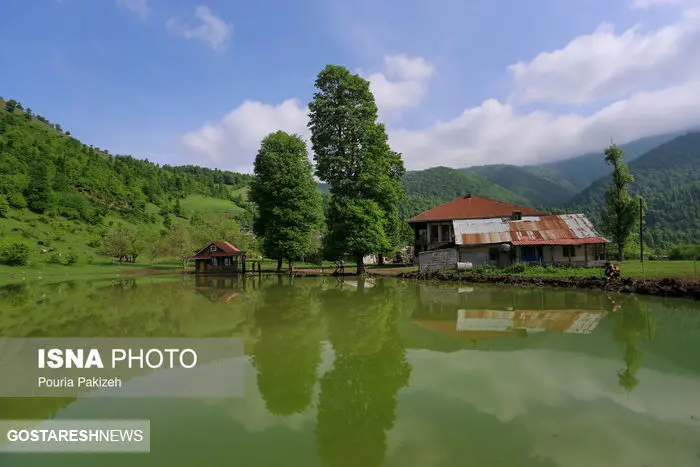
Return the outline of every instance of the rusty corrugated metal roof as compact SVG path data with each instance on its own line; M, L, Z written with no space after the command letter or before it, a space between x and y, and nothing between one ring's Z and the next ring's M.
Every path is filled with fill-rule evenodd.
M541 214L533 209L478 196L472 196L468 197L460 197L426 211L408 220L409 223L444 220L497 218L511 215L513 211L520 211L523 216Z
M591 222L582 214L566 214L564 215L527 216L520 220L513 220L508 217L493 219L466 219L453 221L456 243L460 245L477 245L507 243L511 243L515 245L568 245L609 243L595 229Z

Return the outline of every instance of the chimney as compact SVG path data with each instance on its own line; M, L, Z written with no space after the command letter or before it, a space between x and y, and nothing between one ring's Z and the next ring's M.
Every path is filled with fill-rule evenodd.
M472 198L471 197L471 193L467 193L464 197L466 199Z

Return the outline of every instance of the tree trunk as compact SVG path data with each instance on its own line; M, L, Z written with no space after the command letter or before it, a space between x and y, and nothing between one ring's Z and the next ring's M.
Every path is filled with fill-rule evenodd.
M365 272L364 258L362 255L358 255L357 258L357 275L363 275Z
M290 276L291 275L293 274L294 262L293 260L289 260L288 262L289 268L288 268Z
M624 258L623 259L624 251L624 245L623 243L619 243L618 246L618 260L619 262L623 262Z
M384 256L383 254L379 254L378 257L378 265L383 265L384 263Z
M277 273L280 273L282 268L283 262L283 260L282 259L278 259L277 266Z

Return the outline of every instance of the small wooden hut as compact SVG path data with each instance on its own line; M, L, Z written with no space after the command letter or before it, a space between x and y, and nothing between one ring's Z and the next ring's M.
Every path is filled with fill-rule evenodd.
M203 274L211 273L215 274L230 273L237 273L245 271L245 253L226 241L214 241L210 242L204 247L191 256L184 258L195 261L195 272Z

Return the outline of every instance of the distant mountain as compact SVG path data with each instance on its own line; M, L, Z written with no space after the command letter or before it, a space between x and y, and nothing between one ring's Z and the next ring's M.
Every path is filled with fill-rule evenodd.
M576 192L581 191L600 178L610 173L610 167L604 163L604 146L598 151L554 162L530 166L526 166L528 170L543 177L550 177L570 183ZM684 134L684 131L645 137L619 146L625 152L625 160L629 162L658 146Z
M525 197L510 191L478 175L464 170L445 167L435 167L429 169L417 171L408 171L402 180L402 185L406 192L406 198L401 202L400 209L401 215L407 219L436 206L468 193L511 203L530 206L531 202ZM329 190L327 183L319 183L318 188L325 195Z
M529 206L531 202L526 198L494 183L476 174L461 170L445 167L435 167L424 170L407 172L402 181L403 186L407 193L407 197L401 205L401 212L407 219L423 211L468 193L511 203Z
M551 163L521 166L501 164L468 167L461 170L475 174L527 200L531 206L559 208L564 206L577 194L594 182L610 173L610 167L604 163L604 147L598 152L590 153ZM685 133L686 132L675 132L647 137L629 142L620 146L624 151L626 161L630 162L646 152Z
M462 170L475 174L528 200L529 204L539 207L561 207L578 192L571 183L556 176L548 175L544 173L538 173L530 168L511 165L487 165L467 168Z
M630 189L633 194L640 194L645 198L648 208L645 218L646 224L645 240L649 245L661 247L677 243L696 243L700 229L700 131L680 136L653 149L628 163L630 170L636 178ZM567 203L569 208L586 212L594 218L598 217L604 202L605 193L610 184L610 175L599 179Z

